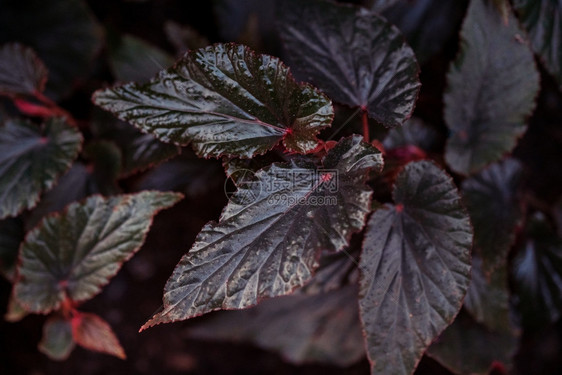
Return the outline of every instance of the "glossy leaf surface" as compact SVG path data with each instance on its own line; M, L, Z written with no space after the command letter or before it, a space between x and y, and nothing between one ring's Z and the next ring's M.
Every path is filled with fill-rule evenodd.
M413 51L405 42L399 31L379 16L365 9L318 0L284 0L279 14L281 18L280 25L291 65L300 79L311 81L328 94L333 100L353 107L358 106L366 109L370 117L389 128L400 125L411 115L420 85L418 78L419 69Z
M465 18L461 32L462 47L448 74L448 90L445 94L445 120L451 132L447 145L445 156L446 162L455 172L466 175L477 172L487 165L499 159L514 148L518 138L526 131L526 119L531 113L535 106L534 100L539 90L539 77L532 54L524 40L524 32L520 29L516 18L508 11L506 21L497 6L492 1L472 0Z
M0 94L15 95L28 95L32 94L36 91L43 92L47 79L48 71L44 64L37 56L33 50L18 44L8 44L0 47Z
M162 141L183 145L191 143L199 156L230 156L249 157L266 152L282 141L289 151L304 153L312 151L317 145L316 134L323 128L331 125L333 110L330 100L309 85L296 83L288 69L279 59L265 55L258 55L246 47L233 44L218 44L206 48L188 52L185 57L168 70L160 72L151 82L143 85L133 83L96 92L93 99L96 104L115 114L121 119L132 123L143 131L152 133Z
M368 169L381 170L383 158L377 149L361 141L360 135L341 140L324 158L320 168L310 163L274 164L257 172L254 179L240 185L223 212L218 223L212 222L207 224L198 235L192 248L180 261L166 285L163 300L163 310L144 325L144 329L156 324L186 319L218 309L240 309L254 305L261 299L287 294L310 279L314 270L318 267L317 259L321 250L337 251L347 245L351 234L362 228L370 208L371 190L363 183Z
M0 124L0 218L16 215L26 209L34 207L37 203L42 192L51 188L57 180L60 175L66 171L77 156L82 144L82 137L78 130L67 124L61 119L51 118L41 127L23 120L13 119L8 119L4 124Z
M460 196L450 177L432 162L421 161L408 164L397 177L393 193L394 205L388 204L375 211L368 223L360 264L360 311L366 338L367 351L371 361L373 374L411 374L427 347L453 320L460 308L470 280L470 254L472 234L469 218L461 204Z
M14 287L16 297L29 312L46 313L60 307L62 301L68 298L76 302L88 300L99 292L104 285L118 272L123 262L127 260L140 248L149 229L154 215L160 210L171 206L182 197L175 193L143 192L138 194L109 197L93 196L81 203L72 203L66 210L59 214L48 216L34 229L28 233L20 252L20 262L18 268L18 279Z

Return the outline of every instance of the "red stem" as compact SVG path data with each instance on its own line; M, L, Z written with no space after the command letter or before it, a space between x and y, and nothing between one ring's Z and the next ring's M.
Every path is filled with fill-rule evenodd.
M363 135L365 143L370 141L369 130L368 115L366 109L363 109L362 113L363 131Z
M47 97L41 92L36 90L33 94L36 99L46 106L52 110L53 114L65 117L68 122L72 125L77 126L77 123L73 116L67 111L59 106L53 101Z

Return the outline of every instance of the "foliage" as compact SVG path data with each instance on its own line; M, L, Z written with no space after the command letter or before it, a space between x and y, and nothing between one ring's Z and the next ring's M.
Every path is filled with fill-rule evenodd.
M142 332L163 323L191 320L187 333L191 339L247 341L276 352L294 364L321 363L347 367L361 361L371 374L410 374L423 371L423 357L432 357L436 366L458 374L481 374L515 368L514 351L525 347L525 334L558 322L562 309L562 233L559 184L543 184L527 177L539 162L552 162L535 145L554 141L537 130L554 117L561 100L562 30L558 26L562 5L549 1L497 0L444 1L426 0L372 0L348 5L327 0L213 1L220 28L216 35L200 34L196 28L167 19L161 26L169 44L115 26L81 0L24 1L29 8L11 0L0 4L0 180L0 270L11 289L5 320L26 322L30 314L46 315L38 350L54 360L68 360L76 346L126 359L129 345L122 345L108 322L88 310L99 293L144 244L156 214L186 197L189 220L179 211L162 218L162 226L199 230L181 257L168 248L180 247L180 239L154 234L160 242L145 249L177 264L164 287L161 307L139 327ZM206 208L227 202L220 217L201 226L209 217L189 210L199 199Z

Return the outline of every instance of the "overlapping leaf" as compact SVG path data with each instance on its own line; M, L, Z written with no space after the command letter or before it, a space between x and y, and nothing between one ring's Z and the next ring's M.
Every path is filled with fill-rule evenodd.
M37 91L43 91L46 83L48 74L47 69L43 63L37 56L33 50L18 44L8 44L0 47L0 94L15 95L30 95Z
M522 216L516 197L521 170L520 164L514 159L508 159L502 162L493 164L478 174L464 181L462 185L463 197L470 215L474 229L474 239L475 249L482 259L483 272L488 275L498 268L506 265L508 253L515 240L516 228L520 223Z
M556 320L561 316L562 308L562 240L547 223L543 215L538 214L533 217L528 226L528 238L523 247L513 261L513 272L515 283L516 300L523 324L527 327L537 327Z
M559 86L562 86L562 9L560 2L551 0L514 0L513 4L521 22L527 31L530 39L531 46L536 53L540 56L547 70L556 78Z
M461 31L462 47L448 74L448 90L445 95L445 120L451 131L445 155L446 163L457 173L470 174L478 171L488 164L498 160L506 153L513 149L517 140L526 130L526 117L530 115L534 108L534 99L539 89L539 77L532 54L523 38L524 34L511 12L503 15L493 2L482 0L472 0Z
M3 0L0 15L0 44L17 41L33 48L49 70L49 79L46 90L47 94L56 99L67 94L75 84L77 80L87 73L94 57L101 47L102 37L102 30L83 0Z
M62 119L50 118L41 128L24 120L10 119L0 125L0 218L16 215L25 209L29 209L36 205L42 192L51 188L61 174L65 172L77 156L82 144L82 137L78 130L67 124Z
M290 151L305 153L312 151L317 145L316 134L323 128L331 125L333 109L328 98L307 84L298 84L292 77L288 69L279 59L265 55L257 55L246 47L233 44L218 44L213 46L189 52L173 67L162 72L149 83L142 85L133 83L96 92L93 98L94 102L103 108L116 114L120 119L131 122L145 132L150 132L163 141L186 145L191 142L196 152L201 156L218 157L222 155L248 157L264 153L282 141L285 147Z
M429 348L427 354L455 374L464 375L491 375L490 369L495 361L508 365L512 362L512 357L517 347L518 339L509 333L500 333L491 331L484 326L477 323L462 311L455 320Z
M169 207L178 201L181 196L175 193L143 192L138 194L110 197L92 196L82 203L73 203L61 214L48 216L34 229L28 233L20 251L20 263L18 267L18 279L14 287L15 296L29 312L45 313L58 308L63 300L84 301L97 294L110 278L116 274L123 263L131 257L141 246L152 222L152 218L159 210Z
M405 42L399 31L377 15L365 9L342 5L320 0L284 0L279 14L281 18L281 36L285 42L292 66L299 78L306 80L310 80L323 90L334 100L343 104L362 107L367 111L370 117L389 127L400 125L411 115L420 85L418 78L419 69L413 51Z
M163 301L163 310L144 325L143 329L161 323L183 320L217 309L239 309L255 305L260 299L287 294L310 279L316 266L320 250L339 250L346 246L352 233L362 228L370 207L370 198L372 193L364 183L366 173L370 169L381 170L383 158L377 149L361 141L360 135L341 140L324 158L320 169L309 163L274 164L257 172L254 179L238 186L238 190L231 198L218 223L212 222L206 225L197 237L192 249L181 259L165 287Z
M289 361L298 364L313 362L335 364L341 366L348 366L358 361L364 354L361 331L358 320L357 295L355 286L348 286L331 292L312 295L291 295L267 300L248 310L220 312L199 323L187 331L190 337L214 340L243 341L251 342L262 348L278 352Z
M170 67L174 62L171 56L158 48L140 39L130 35L123 35L125 36L109 38L109 58L110 66L116 79L123 82L133 81L140 82L146 82L161 70Z
M451 323L460 308L470 280L470 252L472 240L472 230L468 217L461 204L459 194L450 177L433 163L423 161L408 164L396 179L393 195L395 204L388 204L374 212L368 224L360 264L360 310L366 337L367 351L372 362L372 374L411 374L426 349L435 337Z

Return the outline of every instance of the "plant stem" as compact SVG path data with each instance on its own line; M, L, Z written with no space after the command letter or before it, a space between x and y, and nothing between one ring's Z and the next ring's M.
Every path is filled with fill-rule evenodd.
M370 142L369 129L368 115L366 109L363 109L362 113L363 131L364 142Z

